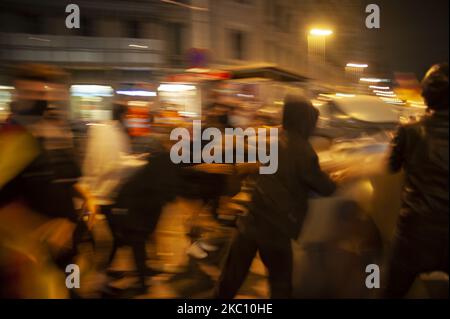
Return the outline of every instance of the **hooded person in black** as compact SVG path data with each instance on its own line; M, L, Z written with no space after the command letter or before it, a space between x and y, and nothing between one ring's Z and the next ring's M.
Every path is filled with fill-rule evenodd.
M402 203L393 250L389 263L388 278L384 293L384 298L400 298L405 296L417 276L422 272L441 271L448 272L449 216L449 181L448 177L449 169L449 155L448 151L449 127L448 64L440 64L432 67L425 77L422 83L423 90L422 95L428 107L428 113L420 122L401 126L392 142L392 149L389 160L389 167L392 172L397 172L403 169L405 173L405 178L402 194Z
M283 130L279 137L278 170L274 175L259 175L256 182L256 186L252 196L249 214L241 219L238 224L239 231L233 240L224 269L215 292L215 297L222 299L229 299L235 297L247 274L253 260L258 250L264 265L268 268L271 298L290 298L292 294L292 259L291 240L297 238L299 234L308 209L308 199L310 192L325 196L331 195L335 189L335 185L327 175L321 171L317 156L308 140L315 129L319 113L308 100L295 96L288 96L285 100L283 119Z

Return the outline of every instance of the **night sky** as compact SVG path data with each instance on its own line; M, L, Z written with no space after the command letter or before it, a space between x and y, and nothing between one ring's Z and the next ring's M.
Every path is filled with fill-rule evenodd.
M380 62L393 72L414 72L420 79L431 65L438 62L448 62L449 50L449 0L373 0L366 3L374 3L379 5L381 9L381 28L377 30L374 29L370 31L379 48L378 53Z

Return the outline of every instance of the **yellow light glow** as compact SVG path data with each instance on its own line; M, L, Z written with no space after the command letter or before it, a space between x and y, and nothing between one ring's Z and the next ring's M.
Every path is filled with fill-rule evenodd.
M319 101L312 101L312 105L315 107L320 107L324 105L324 103Z
M361 82L378 83L384 82L388 82L390 81L386 79L372 78L361 78L360 80Z
M317 36L329 36L333 34L333 32L332 30L320 29L313 29L311 30L310 31L310 35Z
M183 92L196 90L196 87L192 85L180 84L173 84L167 83L169 84L162 84L158 87L158 91L169 92Z
M377 90L388 90L391 88L388 86L375 86L371 85L370 87L369 85L369 88Z
M392 91L387 91L377 90L373 90L374 93L378 93L385 94L394 95L396 94Z
M350 63L349 63L348 62L346 66L348 67L357 68L368 68L369 65L367 64Z
M196 68L189 68L191 69L187 69L186 71L192 73L207 73L212 71L210 69Z
M395 94L390 94L380 93L376 93L377 96L386 97L390 97L394 98L398 96Z
M146 107L148 104L148 102L144 101L129 101L128 104L130 106L142 107Z
M353 94L337 93L336 92L336 96L339 97L347 97L351 98L356 96Z

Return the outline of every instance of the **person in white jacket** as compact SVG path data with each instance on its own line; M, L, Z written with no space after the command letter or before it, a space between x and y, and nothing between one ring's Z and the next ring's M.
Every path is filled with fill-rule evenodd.
M131 152L131 144L124 125L123 120L126 110L122 105L116 105L113 111L113 120L98 124L91 124L88 133L88 140L86 148L86 153L83 165L83 175L82 184L88 187L90 193L96 197L96 203L100 206L111 206L114 202L114 195L118 188L123 177L127 170L125 169L127 157Z
M88 212L92 215L99 213L105 215L107 221L111 231L113 241L112 248L106 261L99 266L99 271L104 271L109 267L113 260L117 250L123 243L120 234L120 222L119 224L113 210L116 196L121 186L138 168L145 164L144 161L135 156L131 155L131 142L124 123L127 110L126 105L115 104L113 108L113 119L99 124L91 124L89 129L84 162L83 163L83 176L79 185L80 190L89 194L90 198L94 198L95 205L89 206L94 208L95 211Z

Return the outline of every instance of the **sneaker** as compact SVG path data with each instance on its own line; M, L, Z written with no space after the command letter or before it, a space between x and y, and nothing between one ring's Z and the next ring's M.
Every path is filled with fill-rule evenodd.
M196 242L190 246L187 251L187 254L192 257L198 259L204 259L208 257L208 253L203 250L198 243L199 242Z
M198 242L198 244L201 248L207 252L214 252L218 250L218 247L207 243L205 242Z

